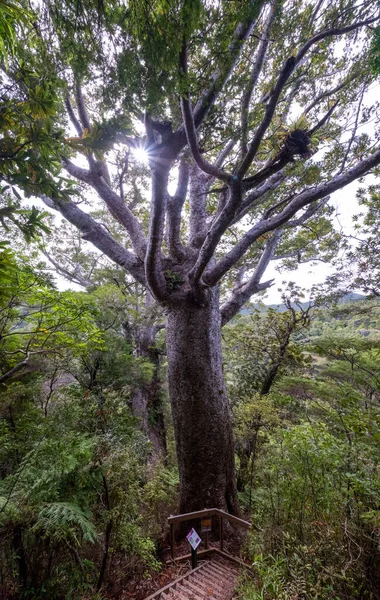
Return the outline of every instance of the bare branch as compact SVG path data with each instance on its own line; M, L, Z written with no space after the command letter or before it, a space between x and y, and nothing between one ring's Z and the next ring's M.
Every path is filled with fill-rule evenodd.
M69 115L70 120L74 126L79 136L81 136L83 132L83 130L80 123L75 114L69 95L67 93L64 100L68 115Z
M282 211L274 216L260 221L249 230L235 246L232 250L228 253L208 272L204 278L205 285L210 286L215 285L228 270L230 268L237 263L251 245L253 243L266 232L274 230L288 222L296 213L299 210L311 203L327 196L335 191L344 187L353 181L366 174L373 168L380 164L380 150L360 162L344 174L338 174L329 181L308 189L296 195Z
M332 114L335 110L339 103L339 100L337 100L324 116L312 129L307 132L309 136L313 135L316 131L324 126Z
M220 152L215 161L214 165L219 168L223 167L224 162L232 150L236 143L236 139L231 139ZM211 184L214 179L214 177L210 176L207 177L207 182L208 186Z
M364 97L365 90L365 86L363 84L362 90L360 95L353 129L352 134L348 143L346 151L342 162L341 167L339 172L341 173L343 172L350 152L357 132L360 113Z
M250 298L254 294L264 290L272 285L273 279L262 284L259 282L273 256L281 235L281 231L277 230L273 234L267 243L254 272L247 282L238 288L232 293L230 299L221 307L222 326L232 319Z
M128 152L126 152L124 159L124 163L121 171L119 175L119 184L120 196L123 202L124 202L124 190L123 181L125 176L128 171L129 165L129 161L130 151L128 148Z
M354 80L357 76L352 75L344 80L338 85L330 90L326 90L318 95L306 108L304 111L305 116L316 106L323 100L333 95L345 87Z
M76 81L75 86L75 97L80 120L84 129L91 130L91 126L90 121L85 104L84 98L82 92L81 86L79 82L80 81Z
M275 14L276 2L273 0L268 17L263 30L262 37L258 46L257 53L247 88L243 95L241 105L241 153L243 158L248 149L247 144L249 107L254 88L259 78L263 66L266 53L269 43L269 35Z
M189 167L185 159L183 157L180 162L177 188L173 197L168 195L167 226L167 240L169 253L172 257L180 262L184 259L185 251L180 239L181 214L182 208L186 198L189 179Z
M165 278L161 266L161 249L163 238L165 220L166 206L168 194L167 190L169 169L165 169L156 165L151 166L152 178L152 196L150 220L148 243L145 262L145 269L147 282L151 292L158 301L165 301L168 295Z
M70 201L57 199L53 200L42 194L40 197L46 205L58 211L71 223L81 231L84 239L89 241L114 262L130 273L136 280L145 285L146 283L142 262L132 253L116 242L103 226L95 221L91 216L81 210L80 208Z
M313 24L317 17L318 13L320 10L324 2L324 0L319 0L317 3L309 22L310 26Z
M91 281L82 277L80 273L76 269L73 273L67 269L53 258L44 248L40 248L40 250L57 272L67 279L68 281L73 282L85 288L91 287Z

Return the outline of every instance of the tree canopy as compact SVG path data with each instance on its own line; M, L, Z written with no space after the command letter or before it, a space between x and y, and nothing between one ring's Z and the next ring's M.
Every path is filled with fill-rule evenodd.
M44 250L60 272L95 295L61 293L38 279L24 304L22 290L13 297L11 289L29 278L5 247L3 276L11 295L4 297L3 384L24 377L22 357L48 351L52 360L63 342L80 387L80 398L65 391L62 400L79 416L72 427L78 432L82 419L96 435L82 436L74 468L67 468L68 480L47 472L59 492L53 500L44 486L43 509L32 503L33 527L66 539L69 551L75 558L75 531L91 544L95 525L102 524L103 558L96 557L100 589L115 537L120 551L128 543L123 535L116 539L114 525L127 501L123 459L136 466L140 434L132 431L123 396L130 372L138 384L137 397L129 387L127 399L140 405L147 435L164 422L161 399L160 349L156 341L165 314L167 372L173 429L168 436L169 451L174 438L179 472L179 512L217 506L237 514L240 510L236 479L232 423L223 370L221 331L253 296L273 285L264 275L269 264L295 269L302 261L331 260L341 244L341 234L335 230L330 195L359 179L359 198L369 209L363 218L364 241L350 255L365 276L378 263L371 257L376 235L378 189L364 177L379 174L380 155L377 105L369 97L378 76L379 5L371 1L243 0L66 1L46 0L25 4L2 4L1 87L0 176L4 201L0 214L3 228L18 227L29 238L46 229L45 214L20 212L23 196L38 198L78 230L80 238L63 226L54 234L72 244L69 253L61 239ZM369 368L375 395L374 350L347 340L320 341L307 355L294 342L294 332L309 325L309 314L290 305L285 317L270 312L236 324L230 345L245 349L247 361L230 356L232 369L239 373L230 391L236 398L240 503L249 487L249 507L268 507L274 499L273 476L281 492L291 465L296 483L272 519L290 529L295 523L285 516L296 503L300 544L306 531L303 513L328 520L340 498L347 511L334 512L340 523L353 505L359 520L361 502L376 521L377 515L365 462L372 468L377 454L366 446L358 415L364 406L368 423L374 414L373 440L377 435L377 412L363 390L362 370ZM331 473L334 465L355 469L370 491L358 494L350 476L332 477L318 508L325 461ZM252 492L268 430L271 436L268 466L260 475L269 482L262 505ZM94 462L96 498L76 503L70 492L71 477L90 487L93 477L81 472ZM22 511L14 525L7 520L21 579L28 580L22 555ZM26 445L14 470L19 474L31 451L30 483L39 448ZM356 430L365 456L359 466L353 463L350 436ZM7 407L5 439L14 444L13 417ZM275 429L294 409L291 433ZM130 485L141 490L145 483L132 467ZM319 487L296 496L307 477ZM320 361L334 357L336 367L319 372ZM316 425L320 403L332 418ZM109 462L117 473L113 498L109 491L114 472L104 470ZM14 488L6 472L5 505ZM364 289L377 291L377 272ZM316 359L316 371L303 377L303 370ZM85 241L96 248L90 256L81 251ZM301 406L303 401L317 403L312 414ZM94 343L82 339L88 330L96 333ZM134 519L139 509L135 504L125 512ZM138 529L139 552L147 551ZM350 379L348 364L361 374ZM164 472L168 480L176 482L176 474ZM314 434L315 453L307 451ZM84 398L90 398L86 420ZM65 326L66 313L75 327ZM109 440L117 440L115 456ZM360 520L357 540L365 529ZM350 411L350 424L341 414ZM25 323L18 320L25 309Z

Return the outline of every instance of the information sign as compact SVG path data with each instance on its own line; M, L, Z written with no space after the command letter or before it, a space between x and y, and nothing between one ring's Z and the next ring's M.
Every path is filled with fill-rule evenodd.
M188 533L186 537L191 546L195 551L197 547L198 547L201 541L201 539L193 527L189 533Z
M211 530L211 517L201 518L201 532L210 532Z

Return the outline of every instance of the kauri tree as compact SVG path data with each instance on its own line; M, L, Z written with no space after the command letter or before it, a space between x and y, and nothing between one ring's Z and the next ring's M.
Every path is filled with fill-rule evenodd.
M35 62L43 46L60 82L57 88L61 112L47 132L61 154L63 169L92 203L102 201L129 236L127 247L73 199L71 183L61 183L70 193L56 192L55 185L41 198L81 231L82 236L144 286L165 309L169 386L180 475L180 511L216 506L238 512L231 424L222 368L221 329L253 295L271 285L262 278L271 260L292 262L330 257L336 250L338 241L331 224L330 194L378 168L380 156L376 130L372 138L359 128L374 115L366 105L366 93L374 78L368 66L374 30L380 18L377 3L352 1L262 0L169 0L110 2L48 0L35 4L36 17L34 33L41 42L30 54ZM140 149L148 158L137 179L132 168ZM37 177L30 173L27 192L42 195ZM17 82L17 61L10 61L8 76ZM28 61L28 46L23 39L23 58Z

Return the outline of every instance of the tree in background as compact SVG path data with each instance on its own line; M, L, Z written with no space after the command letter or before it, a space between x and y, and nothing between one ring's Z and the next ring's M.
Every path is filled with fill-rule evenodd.
M165 308L169 385L180 475L180 511L189 511L213 505L238 512L234 468L232 431L222 369L220 328L240 310L252 295L267 288L271 282L261 280L269 263L276 258L296 263L318 256L330 256L336 248L331 222L330 194L377 168L380 163L380 152L374 141L351 126L363 114L364 95L374 78L367 68L373 26L380 20L375 3L325 3L260 1L207 3L196 0L166 2L93 3L89 0L78 4L51 2L36 7L38 44L43 48L33 53L35 61L48 49L50 66L60 77L54 88L69 117L64 140L58 123L42 129L59 153L67 174L101 199L129 236L128 248L72 200L72 182L57 190L54 170L43 189L31 170L23 185L74 224L90 242L149 290L157 302ZM140 148L146 153L149 166L137 181L138 194L130 201L130 192L137 182L129 179L129 164ZM17 82L19 64L10 64L9 74L16 88L9 96L19 93ZM144 192L149 186L151 193L149 217ZM168 186L174 176L178 181L176 191L170 193ZM233 291L226 295L227 284L235 281ZM27 61L31 55L26 43L23 53Z
M45 268L63 277L68 281L77 285L95 295L101 303L104 313L113 315L115 322L112 331L118 330L119 344L123 338L132 354L152 364L152 375L149 380L142 382L136 379L135 391L131 399L132 413L138 418L142 429L152 444L151 457L154 461L158 459L166 460L167 452L165 419L164 414L164 401L166 393L164 389L162 357L165 353L162 336L158 335L164 326L164 316L161 308L155 303L147 290L106 257L95 250L83 240L77 229L68 223L62 222L59 227L51 225L51 235L45 236L45 240L40 240L39 246L48 262ZM95 216L107 227L118 235L119 239L123 239L123 230L114 223L107 212L97 210Z
M148 361L134 356L122 333L122 315L115 304L115 290L105 287L92 294L56 290L47 275L18 255L0 299L0 516L1 557L0 562L1 598L33 594L63 597L70 593L82 594L88 587L99 589L105 585L115 555L127 560L131 574L156 565L149 517L142 528L141 509L158 505L156 490L161 482L161 470L146 472L150 445L137 428L129 407L136 386L150 385L152 369ZM168 499L177 482L171 473L173 484L166 489ZM161 522L155 522L155 537L159 535Z
M256 460L260 453L262 441L266 435L265 431L269 425L278 424L278 418L273 408L273 400L270 393L275 383L286 375L302 372L310 363L310 356L305 353L301 344L297 343L297 337L305 335L303 331L309 327L313 310L311 303L301 304L300 291L291 286L291 295L283 296L284 303L281 307L282 311L264 305L253 308L251 314L242 315L224 328L223 333L227 387L232 408L236 442L236 453L239 460L237 482L239 491L247 490L249 495L249 508L251 508L255 476Z

